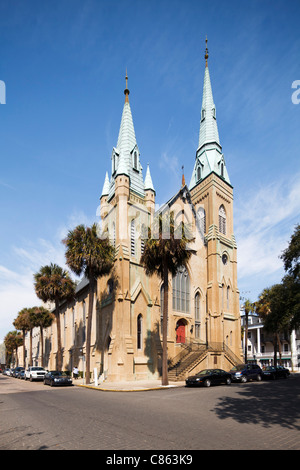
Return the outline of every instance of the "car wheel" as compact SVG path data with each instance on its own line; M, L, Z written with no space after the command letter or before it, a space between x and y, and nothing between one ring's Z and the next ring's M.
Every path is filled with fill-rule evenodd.
M206 387L210 387L211 383L212 382L208 379L206 379L204 383L205 388Z
M54 383L52 379L50 382L50 386L53 387L54 385Z
M228 377L226 380L226 385L231 385L231 378Z
M246 376L242 376L241 381L242 383L246 383L247 381L247 377Z
M30 378L30 382L34 381L33 380L31 375Z

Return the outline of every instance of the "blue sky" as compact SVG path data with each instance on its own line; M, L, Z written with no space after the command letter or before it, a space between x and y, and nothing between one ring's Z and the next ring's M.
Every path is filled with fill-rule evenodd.
M39 303L33 291L33 274L43 265L52 262L64 265L64 248L61 241L68 231L79 223L91 224L95 219L105 174L109 170L112 147L116 145L124 100L125 73L128 69L131 108L144 171L149 161L158 203L163 203L177 191L181 182L181 165L185 168L186 181L190 180L197 146L204 71L205 36L208 35L209 65L221 143L234 192L235 232L238 245L239 285L242 296L255 300L263 288L280 281L283 274L282 263L279 257L299 221L300 205L300 172L299 157L300 104L292 103L292 83L300 78L299 0L272 1L176 0L43 0L0 0L0 79L6 84L6 105L0 105L0 215L1 219L0 246L0 342L13 327L12 322L21 308Z

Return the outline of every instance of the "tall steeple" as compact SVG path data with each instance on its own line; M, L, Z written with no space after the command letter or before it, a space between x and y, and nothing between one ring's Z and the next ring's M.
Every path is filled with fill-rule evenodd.
M199 139L195 163L189 187L191 189L212 172L217 174L228 183L230 184L229 176L226 169L225 162L220 143L219 135L216 116L216 108L214 103L211 83L208 64L208 56L207 39L206 37L205 62L204 80L202 102L200 122Z
M130 189L138 195L144 198L144 184L142 172L142 167L140 161L140 154L136 138L132 115L129 100L128 78L127 69L125 78L126 82L126 86L124 92L125 98L117 142L117 146L113 148L111 159L112 159L112 176L110 182L110 188L108 198L108 200L112 198L115 192L115 177L123 173L129 177Z

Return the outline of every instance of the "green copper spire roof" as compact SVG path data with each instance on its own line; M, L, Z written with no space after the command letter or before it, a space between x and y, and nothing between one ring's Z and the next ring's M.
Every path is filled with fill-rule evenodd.
M207 39L206 39L205 62L204 80L202 102L200 122L199 139L195 163L189 187L191 189L203 180L207 176L213 172L217 174L225 181L230 184L228 173L226 168L225 161L220 143L219 135L216 116L216 108L214 103L211 83L208 65L208 58Z
M129 176L130 184L130 189L141 196L144 196L144 184L142 172L142 167L140 161L140 155L136 139L132 115L129 100L129 92L127 80L128 80L127 71L126 72L126 87L124 91L125 96L125 100L118 137L117 146L113 149L112 156L112 178L110 184L109 199L113 196L115 188L115 177L120 174L124 174Z

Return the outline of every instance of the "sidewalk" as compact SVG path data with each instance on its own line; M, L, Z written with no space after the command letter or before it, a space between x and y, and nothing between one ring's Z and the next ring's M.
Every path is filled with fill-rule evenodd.
M162 386L161 379L157 380L147 380L143 381L141 380L121 382L100 382L96 387L93 381L88 385L84 384L82 379L73 380L73 385L81 387L88 388L101 391L106 391L129 392L141 391L158 390L163 390L171 388L180 387L185 387L185 381L175 382L169 382L169 386Z

